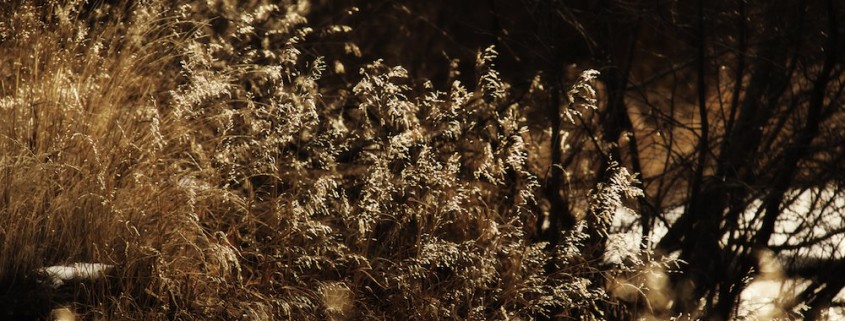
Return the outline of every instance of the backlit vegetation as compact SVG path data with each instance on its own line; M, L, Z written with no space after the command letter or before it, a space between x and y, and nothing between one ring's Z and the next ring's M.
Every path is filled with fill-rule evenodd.
M539 82L516 104L510 87L495 71L496 48L480 49L475 63L476 83L451 82L444 88L409 78L407 70L378 61L355 63L357 45L348 41L344 54L313 50L323 37L341 37L350 28L342 25L308 26L308 1L246 1L124 2L75 1L14 1L0 5L0 219L0 285L5 316L42 317L57 304L71 305L87 318L154 320L353 320L442 320L446 319L509 320L551 317L601 320L625 309L607 292L609 281L640 273L660 275L663 265L648 261L647 253L629 253L615 264L601 258L613 215L627 197L641 196L633 174L609 161L602 184L579 192L584 206L581 219L553 245L540 237L545 205L537 200L549 166L531 160L525 105L545 93ZM115 266L105 284L72 289L69 293L45 291L35 272L42 267L88 261ZM586 71L567 93L560 120L586 126L580 116L596 108L593 71ZM615 285L641 291L643 281Z

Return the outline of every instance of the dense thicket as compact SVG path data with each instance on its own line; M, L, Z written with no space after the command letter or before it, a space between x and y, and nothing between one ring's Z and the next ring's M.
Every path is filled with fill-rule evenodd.
M0 312L11 318L43 317L51 308L66 304L87 318L175 320L212 319L382 320L503 319L660 319L825 318L845 283L837 272L843 269L845 131L843 127L845 7L837 1L464 1L360 0L268 1L77 1L13 1L0 4L0 286ZM104 263L115 267L105 282L78 282L52 289L38 269L76 262ZM781 293L761 311L750 305L754 280L777 280Z
M568 230L581 215L583 190L600 180L608 159L613 159L641 174L644 195L637 202L638 217L625 229L641 233L643 246L686 261L672 278L674 304L654 308L665 317L682 313L720 321L745 316L740 295L751 280L768 278L760 261L775 254L786 280L782 296L767 316L815 319L825 316L844 284L837 275L843 264L842 240L843 182L843 116L845 8L839 1L530 1L443 1L323 1L326 10L314 12L313 21L333 20L329 12L352 5L360 7L360 16L348 20L363 52L405 65L419 77L449 82L453 75L442 71L451 59L470 60L473 46L493 42L501 51L499 70L518 93L530 87L539 73L549 104L530 104L528 128L536 143L549 146L536 159L551 179L541 181L551 220L545 239L555 243L557 230ZM600 109L572 125L559 121L559 100L579 69L586 66L600 71ZM463 77L471 77L471 70L463 70ZM566 129L567 135L559 135L558 128Z
M632 262L605 265L601 242L624 198L640 195L633 174L610 162L603 183L583 191L585 219L550 243L538 234L545 212L539 203L541 169L528 163L532 147L525 113L535 94L522 93L518 103L509 84L498 76L495 47L475 47L473 60L458 64L475 72L472 76L436 84L411 77L404 67L364 56L342 23L309 24L307 17L317 4L307 2L157 1L15 1L3 4L0 25L0 278L2 314L10 318L41 318L53 307L68 306L88 319L203 320L250 320L400 319L404 320L577 318L596 319L625 310L607 293L605 279L653 266L631 251ZM595 71L585 71L560 99L562 113L577 116L596 108ZM80 262L113 265L105 281L44 282L43 268ZM356 13L347 7L332 14L341 17ZM542 83L536 83L537 100L543 100Z

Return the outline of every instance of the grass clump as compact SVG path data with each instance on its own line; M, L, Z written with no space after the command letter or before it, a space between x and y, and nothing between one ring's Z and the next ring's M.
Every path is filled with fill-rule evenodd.
M455 81L445 92L409 79L406 70L377 61L360 67L358 75L346 75L339 57L324 58L311 51L308 43L347 29L332 25L316 31L307 25L308 1L250 2L211 1L159 2L16 1L2 5L3 19L0 29L0 118L0 280L8 302L42 302L30 311L6 304L6 314L36 316L55 304L73 304L89 318L162 320L237 319L358 320L529 319L547 316L601 318L600 302L610 300L597 273L609 270L583 254L583 248L596 224L570 232L558 246L538 241L538 182L528 166L523 106L510 103L508 85L499 79L492 65L496 53L492 48L479 53L477 90ZM116 267L104 285L77 288L69 293L43 292L33 272L43 266L95 261ZM613 184L625 185L630 176L615 175ZM324 61L335 61L331 72Z

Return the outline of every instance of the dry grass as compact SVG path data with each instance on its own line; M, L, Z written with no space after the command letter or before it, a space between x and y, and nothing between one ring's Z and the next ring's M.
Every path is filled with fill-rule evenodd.
M447 319L528 319L552 312L600 318L594 302L608 299L601 284L589 281L599 262L583 261L579 245L586 235L575 231L561 248L550 249L533 239L537 214L535 175L527 170L524 119L519 106L507 104L508 86L496 78L492 49L479 54L479 89L473 92L456 82L446 93L409 82L405 69L375 63L362 67L356 82L341 85L320 81L327 72L323 59L305 51L302 43L328 31L313 32L305 20L308 2L286 1L279 3L217 1L113 3L14 1L4 4L0 34L0 217L0 288L8 289L1 300L8 315L41 316L56 303L75 304L82 318L167 320L378 319L438 320ZM37 268L75 262L96 262L114 265L117 271L103 284L76 288L66 293L45 293L35 281ZM19 304L35 304L31 310L18 309ZM329 26L325 29L342 32L343 26Z

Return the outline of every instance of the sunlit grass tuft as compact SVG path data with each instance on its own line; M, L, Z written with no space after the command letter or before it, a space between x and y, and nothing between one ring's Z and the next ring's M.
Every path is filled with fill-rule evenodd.
M535 240L537 217L543 215L535 199L539 184L528 166L524 112L509 99L509 85L500 79L493 65L497 52L491 48L479 52L477 90L455 81L445 92L411 82L405 69L378 61L361 67L351 82L322 81L330 76L324 59L307 50L307 41L322 34L307 25L308 1L283 1L277 4L191 1L176 5L164 2L15 2L4 4L0 40L0 196L0 285L12 290L2 298L11 314L42 317L53 307L69 303L84 318L168 320L247 319L353 320L368 319L529 319L545 315L601 317L595 302L611 300L597 276L597 262L582 258L587 228L603 231L623 194L636 194L624 169L590 199L598 220L569 233L556 248ZM36 287L39 268L76 264L103 264L114 268L96 286L69 284L56 291ZM573 91L592 93L588 72ZM337 74L352 74L342 63L330 58ZM30 310L16 308L33 301L41 305ZM349 28L327 26L333 35Z

